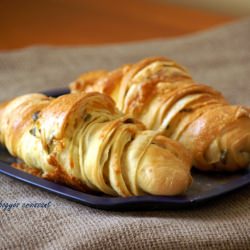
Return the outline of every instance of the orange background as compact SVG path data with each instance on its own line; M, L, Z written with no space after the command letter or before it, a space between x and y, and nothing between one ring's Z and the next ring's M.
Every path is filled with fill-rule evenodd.
M0 7L0 28L1 32L0 43L0 49L4 50L40 44L63 45L99 44L131 41L147 39L173 37L209 28L235 19L229 16L183 7L151 1L141 0L128 0L124 1L118 0L40 0L1 0Z

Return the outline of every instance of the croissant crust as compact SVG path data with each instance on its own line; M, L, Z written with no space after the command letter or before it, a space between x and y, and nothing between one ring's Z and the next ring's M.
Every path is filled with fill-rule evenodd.
M249 108L240 106L230 105L225 99L222 94L208 86L195 83L190 74L183 67L168 59L160 57L148 58L137 63L124 66L116 70L99 74L95 72L84 74L74 82L69 85L72 92L84 91L82 92L96 91L110 95L115 101L119 109L124 113L129 114L143 122L147 128L162 132L167 136L181 143L192 152L194 166L202 170L219 170L234 171L249 166L250 160L250 113Z
M191 165L191 158L188 152L182 145L167 138L159 132L146 130L144 125L140 122L128 115L124 115L118 111L112 99L105 95L98 93L80 93L66 95L56 98L51 98L41 94L30 94L18 97L0 106L0 142L6 146L10 153L24 162L14 165L25 171L54 181L63 183L86 192L100 192L115 196L127 196L148 194L159 195L174 195L184 193L191 183L190 169Z

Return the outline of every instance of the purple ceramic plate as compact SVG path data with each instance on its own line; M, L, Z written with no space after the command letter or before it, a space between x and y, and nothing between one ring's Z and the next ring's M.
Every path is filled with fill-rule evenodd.
M4 148L0 147L0 172L6 175L30 184L34 186L39 187L48 191L91 207L109 210L139 210L158 209L179 208L196 206L205 202L222 196L230 192L234 191L247 185L250 183L250 167L246 170L237 172L233 174L205 173L195 170L192 171L193 183L185 195L172 197L164 196L141 196L124 198L87 194L70 188L29 174L14 168L10 165L17 160L10 155ZM59 96L68 93L68 89L57 89L44 92L44 93L50 96Z

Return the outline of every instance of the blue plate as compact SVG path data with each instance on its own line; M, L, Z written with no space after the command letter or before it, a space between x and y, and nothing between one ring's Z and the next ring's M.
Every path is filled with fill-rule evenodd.
M27 173L10 166L14 162L16 162L16 158L12 157L3 147L0 147L0 172L6 175L40 188L44 189L48 191L91 207L109 210L141 210L158 209L179 208L196 206L212 199L217 198L237 189L244 187L250 183L250 167L243 171L240 171L233 174L210 173L204 173L197 170L192 170L193 181L192 185L185 195L172 197L164 196L141 196L124 198L118 197L111 197L103 195L95 195L83 193L60 184L54 183ZM44 93L50 96L57 96L68 93L68 89L57 89L44 92Z

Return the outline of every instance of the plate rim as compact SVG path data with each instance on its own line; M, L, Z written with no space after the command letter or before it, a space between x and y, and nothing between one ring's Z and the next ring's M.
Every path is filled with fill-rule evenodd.
M61 196L81 203L88 206L92 207L105 209L112 210L120 210L124 208L133 207L137 205L150 206L148 207L143 207L146 209L152 207L159 206L163 208L169 208L173 207L178 208L196 205L223 195L236 190L245 186L250 183L250 172L237 178L233 180L220 185L217 187L197 195L190 196L189 198L184 195L182 196L159 196L147 195L141 196L121 197L101 196L85 193L57 183L36 176L15 168L10 165L11 164L0 160L0 173L26 183L53 193Z

